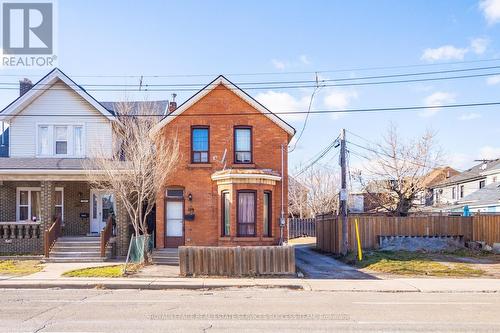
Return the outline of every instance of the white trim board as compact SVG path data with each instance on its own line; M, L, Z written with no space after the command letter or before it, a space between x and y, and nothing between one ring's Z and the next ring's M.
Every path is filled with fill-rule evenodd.
M10 119L22 111L27 106L47 90L51 89L52 85L56 83L59 80L66 84L71 89L74 91L104 116L110 120L115 120L115 117L95 99L60 70L55 68L39 81L33 85L33 87L23 95L19 97L6 107L0 114L0 120L6 121Z
M292 137L295 133L295 129L275 114L273 113L245 92L227 79L221 75L216 78L216 79L199 91L184 103L181 105L173 112L164 117L161 121L152 128L150 132L150 136L155 136L160 130L162 128L173 120L200 100L219 85L223 85L254 108L262 113L288 133Z

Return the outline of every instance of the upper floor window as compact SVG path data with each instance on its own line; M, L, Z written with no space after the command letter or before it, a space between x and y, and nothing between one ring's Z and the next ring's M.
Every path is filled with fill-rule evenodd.
M191 130L191 145L192 149L191 156L192 163L209 163L209 127L193 127Z
M464 196L464 185L461 185L460 188L460 198L463 198Z
M252 154L252 128L247 126L239 126L234 128L234 163L252 163L253 159Z
M455 199L456 197L456 193L455 195L456 191L456 189L454 186L452 189L452 199Z
M84 156L84 131L82 125L38 125L37 142L37 155L42 156L69 156L80 157Z
M485 187L485 180L481 180L479 183L479 187L480 189Z

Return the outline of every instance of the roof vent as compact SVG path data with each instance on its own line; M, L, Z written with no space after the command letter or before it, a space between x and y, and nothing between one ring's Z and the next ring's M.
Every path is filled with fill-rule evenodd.
M487 167L487 162L484 162L481 166L481 170L485 170Z

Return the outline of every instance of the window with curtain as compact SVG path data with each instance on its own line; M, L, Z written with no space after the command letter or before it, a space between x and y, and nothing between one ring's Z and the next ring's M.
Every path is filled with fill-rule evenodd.
M47 126L41 126L39 127L38 136L38 151L39 155L48 155L50 154L49 145L49 127Z
M264 191L263 204L263 235L269 237L273 236L272 235L272 199L271 192L266 191L265 193Z
M234 163L252 163L252 129L249 127L235 127L234 134Z
M84 149L83 142L83 127L81 126L74 126L73 130L74 130L73 136L74 148L74 155L77 156L83 156L83 147Z
M55 144L55 154L58 155L64 155L68 154L68 130L67 126L56 126L54 130Z
M222 196L221 200L222 204L222 236L230 236L230 196L229 192L222 192Z
M192 163L209 163L209 127L193 127L191 131L192 149Z
M18 218L19 221L36 221L40 220L41 216L41 207L40 188L27 188L19 191L18 192L17 200Z
M256 200L256 193L252 191L238 191L237 198L238 196L237 222L238 228L237 227L238 236L255 236L256 234L255 226Z

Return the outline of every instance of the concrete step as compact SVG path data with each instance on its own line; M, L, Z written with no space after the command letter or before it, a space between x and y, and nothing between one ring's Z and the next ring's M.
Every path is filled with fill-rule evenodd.
M67 246L64 244L57 244L57 243L53 246L52 250L55 251L77 251L83 252L100 251L100 245L98 246L93 245L87 246L89 245L71 246Z
M50 258L46 258L42 261L52 263L58 263L87 262L103 262L109 260L109 258L95 257L84 257L86 258L78 257L48 257Z
M179 264L179 256L178 249L170 248L166 248L162 249L155 249L152 254L152 260L154 264L161 265L173 265L178 266Z
M100 255L100 251L98 252L51 252L48 257L79 257L83 258L88 257L99 257ZM111 251L107 249L106 253L107 255L111 255Z

